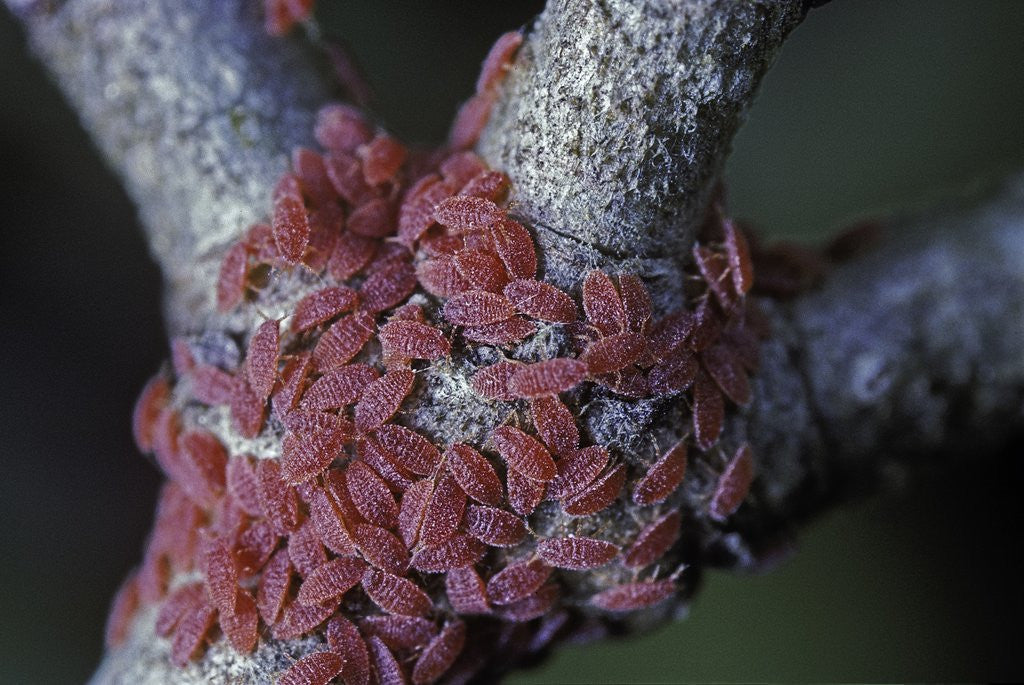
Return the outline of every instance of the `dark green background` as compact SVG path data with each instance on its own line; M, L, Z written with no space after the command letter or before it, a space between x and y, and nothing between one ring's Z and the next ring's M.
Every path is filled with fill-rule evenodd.
M121 577L139 559L158 478L131 446L128 417L135 394L166 353L159 321L159 279L134 222L132 208L27 54L12 21L0 10L0 470L0 683L70 683L87 679L99 658L106 605ZM711 573L687 620L640 639L567 649L543 667L515 677L516 683L714 680L1020 680L1024 567L1014 557L1020 548L1021 459L1011 457L997 472L984 463L926 476L905 490L840 508L803 530L798 555L772 574L750 578ZM1024 167L1024 2L839 0L813 13L791 38L763 87L727 169L732 209L774 235L817 237L853 218L941 198L949 189ZM475 2L322 2L323 19L348 39L379 93L377 110L400 134L416 140L439 139L457 102L470 93L479 61L497 34L528 21L536 2L483 10Z

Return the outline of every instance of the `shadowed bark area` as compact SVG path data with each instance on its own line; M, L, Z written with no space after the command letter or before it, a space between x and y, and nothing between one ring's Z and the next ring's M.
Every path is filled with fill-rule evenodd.
M751 406L728 419L726 447L750 440L757 455L758 478L752 498L726 528L701 520L691 533L701 563L744 568L772 561L787 530L806 516L907 469L957 456L978 458L1021 429L1024 388L1024 178L1017 177L992 195L926 215L891 220L874 250L832 272L821 288L789 303L763 302L775 332L763 348ZM802 2L551 3L526 43L479 148L493 164L508 171L515 185L515 210L535 226L547 278L572 290L590 267L637 272L658 291L663 310L679 292L681 261L688 252L743 111L776 50L802 14ZM247 328L248 322L213 314L213 285L222 250L265 213L269 191L293 146L309 141L314 111L332 92L307 45L265 38L255 2L161 1L148 3L71 0L48 12L39 3L7 2L28 26L33 43L139 205L153 249L169 283L167 310L172 332ZM183 671L168 665L166 642L152 639L152 611L140 616L127 643L108 654L94 682L150 682L269 681L317 641L265 642L253 656L240 656L221 643ZM679 436L680 426L666 426L670 412L633 413L627 400L609 399L600 421L618 431ZM442 436L460 421L448 410L421 415ZM665 618L661 611L638 619L637 626ZM449 396L446 407L461 406L460 397Z

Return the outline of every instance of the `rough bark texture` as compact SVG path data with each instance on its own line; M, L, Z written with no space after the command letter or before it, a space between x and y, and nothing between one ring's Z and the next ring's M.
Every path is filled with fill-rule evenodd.
M642 273L665 296L678 296L681 269L735 133L757 85L783 41L803 16L800 1L677 0L577 2L561 0L549 3L520 54L478 149L492 166L506 171L516 181L515 208L535 228L545 255L546 276L560 286L574 287L577 274L596 267Z
M886 224L881 245L831 273L822 288L789 303L764 302L775 331L764 347L751 407L729 418L728 445L749 439L759 457L754 495L727 527L700 524L687 536L700 550L682 558L735 568L771 561L781 535L800 518L910 466L944 459L969 443L972 456L1024 426L1024 177L1017 177L986 200ZM516 187L515 210L535 226L550 280L575 289L584 270L593 266L641 273L661 294L663 307L677 291L679 274L743 110L777 47L802 14L801 2L630 2L552 3L527 41L480 147L492 163L508 171ZM265 38L253 2L71 0L60 5L6 0L28 25L32 41L135 198L169 284L167 309L172 332L195 332L239 325L213 315L212 287L222 250L266 210L269 188L287 162L286 151L308 139L314 110L330 94L312 56L300 45ZM98 683L230 682L233 677L265 683L316 642L264 643L253 656L240 656L219 644L185 671L167 663L167 642L152 637L152 612L142 612L127 643L109 653L93 680ZM606 397L590 404L587 427L636 463L654 458L637 437L649 433L669 438L681 430L660 407ZM465 386L438 377L429 392L448 398L417 418L431 434L444 436L475 417L453 414ZM711 474L697 469L679 502L693 508ZM558 520L534 520L539 531ZM640 621L665 618L663 610Z
M154 256L163 269L167 285L166 313L171 334L197 328L215 311L212 288L224 249L265 213L267 192L287 165L291 148L310 142L314 112L331 95L331 86L308 44L265 35L260 2L142 1L111 2L92 0L57 3L8 0L8 7L25 22L33 48L53 74L108 162L125 181L126 188L138 207Z

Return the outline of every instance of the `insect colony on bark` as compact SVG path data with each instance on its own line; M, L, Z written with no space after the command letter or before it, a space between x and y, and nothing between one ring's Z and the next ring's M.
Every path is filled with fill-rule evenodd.
M753 284L750 249L730 219L718 215L694 254L700 284L683 308L656 319L645 284L637 276L590 271L582 280L580 300L537 277L537 253L530 232L504 209L510 181L464 148L475 142L505 70L523 37L503 35L487 58L476 94L459 113L446 152L417 154L372 127L358 111L341 104L320 111L314 133L324 153L300 148L273 193L271 223L255 225L224 256L215 301L224 313L257 296L269 273L296 268L312 270L330 283L302 298L284 320L263 322L249 338L245 360L234 370L194 360L187 340L173 343L179 393L195 403L227 406L236 432L250 439L270 429L283 431L281 460L228 453L212 432L185 427L169 374L158 374L142 391L132 424L139 449L152 452L168 477L143 565L120 590L111 613L108 644L124 640L133 611L142 603L160 602L156 632L171 640L171 658L183 667L222 632L236 651L252 651L260 638L288 639L316 632L326 637L328 649L299 659L279 682L430 682L470 677L495 634L543 647L578 624L565 609L553 612L563 592L562 574L620 564L632 579L592 594L588 611L622 612L654 606L676 593L678 581L656 565L679 538L687 516L665 505L684 482L688 449L715 450L728 405L750 401L747 373L756 370L757 338L747 324L746 294ZM494 428L485 444L434 445L428 437L399 423L417 386L416 368L483 344L502 349L510 356L476 371L469 384L484 400L509 403L524 420ZM592 385L630 399L673 397L691 408L692 428L643 472L630 466L602 445L585 443L569 392ZM545 499L579 522L629 498L650 520L624 546L596 537L572 535L537 540L528 518ZM741 505L753 478L752 451L743 444L725 467L702 515L724 522ZM538 326L564 326L578 346L561 357L529 362L516 361L511 348L538 331ZM408 298L418 291L437 298L436 323ZM172 579L197 570L205 580L171 588ZM290 4L271 3L287 20ZM366 350L379 343L379 359Z

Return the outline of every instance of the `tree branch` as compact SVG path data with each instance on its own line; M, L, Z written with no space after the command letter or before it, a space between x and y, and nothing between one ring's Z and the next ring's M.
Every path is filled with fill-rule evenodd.
M693 565L678 603L689 600L703 565L750 566L771 560L782 533L804 516L870 487L899 468L932 462L964 444L995 444L1024 425L1024 181L1021 176L980 205L887 223L885 241L870 254L834 271L821 289L790 303L763 302L775 331L764 347L751 407L729 418L728 447L749 439L759 458L754 495L726 527L699 516L713 474L696 467L673 505L693 514L693 532L669 560ZM546 278L574 289L582 272L594 266L640 273L659 291L663 308L680 293L681 269L742 113L776 49L801 16L803 3L649 2L640 7L610 0L603 3L553 3L527 41L479 148L492 163L507 170L516 188L514 208L534 226L544 253ZM314 59L302 45L263 38L261 23L248 2L70 0L49 11L44 4L6 1L25 20L34 44L136 200L169 285L168 312L172 332L213 330L235 325L213 315L212 286L223 249L264 212L268 190L285 166L289 148L307 142L314 112L331 93ZM268 680L316 641L264 642L254 656L239 656L221 643L184 671L169 666L166 641L153 639L151 609L141 614L127 643L107 655L95 682L205 682L218 679ZM606 394L589 402L585 420L592 436L635 465L654 460L657 447L681 436L678 414L666 401L630 402ZM432 417L434 435L447 436L475 419L481 432L496 418L471 417L471 405L455 392ZM665 618L672 606L636 618L646 625ZM541 534L564 523L554 518L531 522Z

